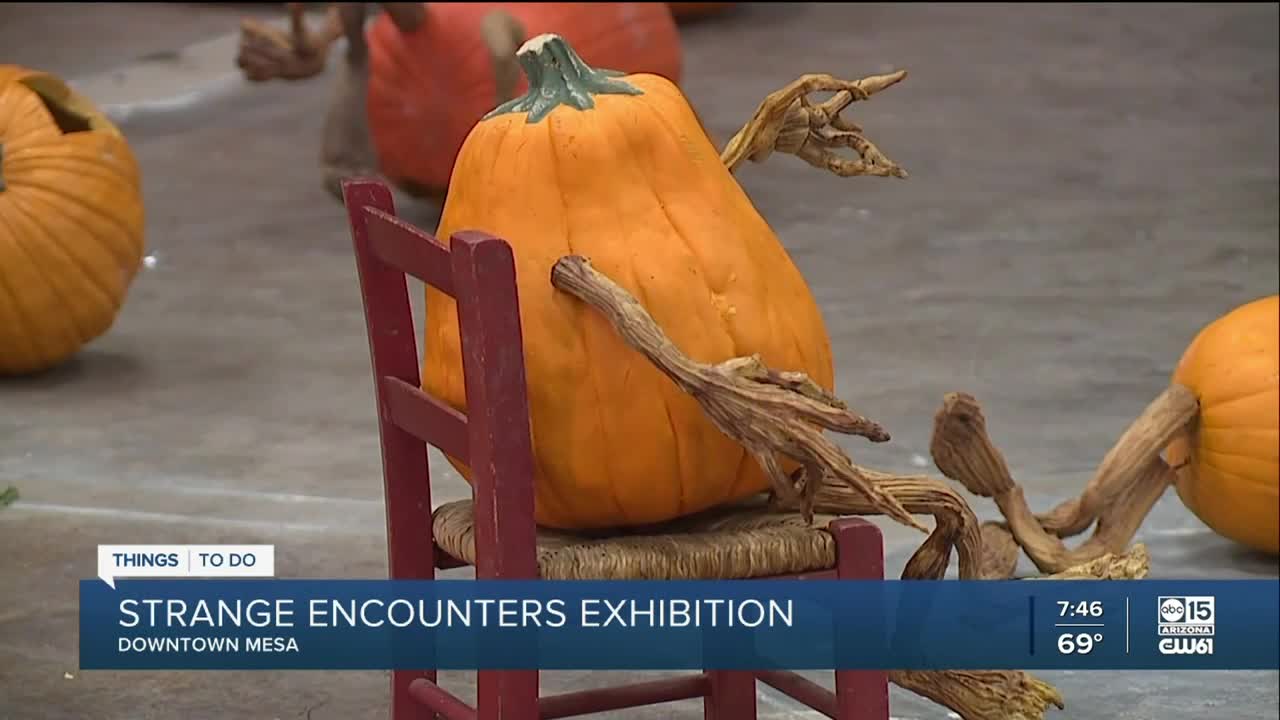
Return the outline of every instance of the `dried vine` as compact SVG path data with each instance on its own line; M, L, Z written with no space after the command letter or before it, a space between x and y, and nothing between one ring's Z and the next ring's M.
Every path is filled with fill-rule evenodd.
M810 164L843 177L870 175L906 178L908 173L883 154L875 144L866 138L861 127L839 115L852 102L866 99L906 78L906 70L870 77L854 81L842 80L826 74L806 74L764 99L749 122L730 139L721 155L722 162L733 172L745 160L763 163L774 151L795 155ZM816 104L807 97L814 92L834 92L828 100ZM853 149L858 159L845 158L836 152L837 147Z
M1058 573L1126 548L1152 507L1174 481L1174 472L1159 455L1173 436L1196 416L1199 406L1193 394L1183 386L1173 385L1152 402L1107 454L1081 496L1066 501L1044 516L1033 515L1019 486L1014 482L1003 457L988 437L981 409L971 395L948 394L936 418L931 452L940 471L976 495L993 498L1007 522L987 524L983 533L985 546L1011 574L1019 549L1024 550L1041 572ZM1097 525L1093 537L1071 550L1060 539L1081 534L1092 525Z
M884 515L922 530L911 514L932 514L935 527L906 564L902 579L944 578L954 547L961 579L1006 579L1013 576L1021 550L1026 552L1047 580L1142 578L1150 567L1145 545L1128 546L1142 520L1172 481L1173 472L1160 457L1161 449L1198 411L1194 396L1176 385L1156 399L1110 451L1082 495L1041 516L1034 515L987 432L980 406L970 395L948 394L936 416L931 451L938 470L976 495L993 498L1006 521L980 524L967 501L945 482L925 476L897 476L860 467L822 434L827 429L883 442L888 436L876 422L857 414L802 373L773 370L755 356L711 364L694 362L680 351L633 296L578 256L567 256L553 266L552 284L601 312L623 338L699 402L713 423L753 454L771 480L775 502L811 518L814 512L836 515ZM848 82L825 75L807 75L765 98L751 120L727 143L721 159L732 172L745 160L762 162L775 152L791 154L837 175L908 176L839 112L904 79L905 71ZM949 708L965 720L1039 720L1050 707L1065 707L1058 690L1022 671L893 671L891 681ZM1095 524L1095 535L1075 549L1067 549L1061 539L1079 534ZM791 478L781 474L779 454L800 464ZM816 104L807 99L812 92L835 92L829 100ZM840 147L853 149L858 159L844 158L834 152Z
M934 515L935 527L904 568L903 579L939 579L945 576L953 546L958 552L961 579L1009 578L1013 564L1006 569L1003 548L994 559L986 554L983 533L966 501L941 481L921 476L896 476L860 467L822 434L824 428L877 440L888 437L877 423L852 412L802 373L772 371L756 357L732 359L718 364L697 363L682 353L631 294L591 266L586 257L566 256L553 265L552 284L601 312L628 343L698 401L718 428L748 449L770 476L780 502L804 513L887 515L910 526L924 529L910 517L911 512ZM1050 706L1064 707L1059 691L1025 672L991 671L891 671L892 682L949 707L966 720L993 720L997 718L1040 718ZM1147 573L1146 548L1139 546L1124 554L1102 554L1090 564L1066 570L1054 579L1141 577ZM788 456L802 465L797 477L784 477L778 467L777 454ZM980 466L984 456L957 449L956 463ZM945 404L937 426L945 433L955 424ZM1014 485L1003 494L1021 497Z
M814 493L823 485L824 475L839 480L857 491L876 511L906 525L925 531L896 498L870 481L821 431L827 429L880 441L889 439L882 427L853 411L802 373L770 371L758 356L737 358L715 365L696 362L682 353L635 298L579 256L568 256L556 262L551 276L554 286L576 297L603 313L623 338L702 405L705 412L721 431L747 448L763 468L781 497L799 504L807 519L812 519ZM777 455L788 456L804 468L803 479L797 484L783 472Z
M1162 450L1196 415L1199 407L1191 392L1177 385L1170 387L1145 410L1108 453L1082 494L1041 516L1033 515L1001 454L986 434L985 421L976 399L964 394L949 394L936 416L931 451L938 470L976 495L993 498L1006 521L977 524L963 497L940 494L941 483L925 478L900 478L853 466L855 473L887 489L900 500L926 488L930 499L913 511L935 514L936 528L911 561L922 568L945 560L938 554L950 536L961 553L961 578L1012 578L1020 552L1024 550L1042 573L1068 573L1078 566L1125 551L1149 510L1173 481L1174 471L1159 457ZM842 176L864 175L906 177L906 172L886 156L840 113L854 101L864 100L906 78L905 70L851 81L824 74L807 74L765 98L747 124L727 143L721 158L731 171L747 159L761 163L775 152L789 153ZM831 511L852 514L878 512L847 496L828 500ZM809 514L813 499L833 490L813 490L805 480L806 472L794 483L808 492L796 507ZM1094 536L1070 550L1061 541L1079 534L1096 525ZM834 152L840 146L854 149L860 159L841 158ZM813 92L834 92L830 99L816 104L807 97ZM794 503L795 494L780 486L782 500ZM926 509L958 506L964 511Z

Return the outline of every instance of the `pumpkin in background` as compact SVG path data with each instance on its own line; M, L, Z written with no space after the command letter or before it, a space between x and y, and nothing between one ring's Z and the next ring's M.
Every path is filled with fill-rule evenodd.
M678 83L682 67L678 32L668 9L661 3L426 3L425 21L413 32L401 32L384 12L368 28L369 58L368 120L380 170L386 177L417 194L444 194L458 150L474 124L499 102L524 92L527 86L511 56L526 38L546 32L558 32L579 47L585 60L625 71L656 73ZM493 35L516 34L503 52L501 45L509 39ZM506 55L506 67L494 60L494 54Z
M677 22L696 19L722 13L738 4L737 3L725 2L675 2L666 4Z
M463 229L483 229L510 242L516 262L536 470L536 519L544 526L574 529L617 527L659 522L764 491L770 484L754 458L712 424L698 404L616 334L606 318L570 296L555 291L549 280L553 264L565 254L580 254L638 298L679 347L695 361L715 362L758 353L771 368L804 371L825 388L833 387L833 364L828 334L812 292L777 237L722 161L686 99L672 81L650 74L619 75L590 68L563 39L550 34L532 39L521 50L521 63L534 80L530 94L498 107L471 131L459 155L438 230L440 238ZM428 287L423 387L460 409L466 408L456 306L450 297Z
M111 326L142 259L144 218L138 165L123 135L93 104L52 75L9 65L0 65L0 374L30 373L59 364Z
M1166 458L1178 471L1176 490L1183 503L1202 521L1220 535L1260 551L1280 554L1280 326L1280 296L1270 296L1241 306L1206 326L1189 346L1174 373L1173 381L1191 389L1200 404L1199 419L1171 444Z

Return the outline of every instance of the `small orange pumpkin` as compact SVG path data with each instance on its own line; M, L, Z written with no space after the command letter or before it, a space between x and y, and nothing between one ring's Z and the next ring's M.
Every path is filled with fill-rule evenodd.
M0 65L0 375L42 371L63 361L112 325L142 258L144 217L138 165L122 133L90 102L52 75L10 65Z
M1273 295L1241 306L1206 326L1189 346L1174 372L1173 381L1190 388L1200 403L1199 419L1170 445L1166 458L1178 470L1176 490L1183 503L1202 521L1220 535L1263 552L1280 555L1280 321L1280 296Z
M526 38L546 32L558 32L576 45L588 61L630 72L656 73L679 83L682 62L679 35L669 11L660 3L426 3L425 21L413 32L401 32L384 12L373 22L368 32L369 58L368 120L381 172L393 181L420 194L443 195L458 152L470 129L497 103L523 93L527 86L512 63L512 87L500 98L493 35L495 18L505 19L509 32L519 35L505 52L515 51Z
M605 528L660 522L763 491L769 483L753 457L714 426L694 400L621 339L604 317L550 285L553 263L567 254L580 254L639 299L676 344L693 360L715 362L757 353L773 368L805 372L824 388L833 388L833 362L825 324L809 287L777 237L725 166L681 91L667 78L649 74L626 75L593 69L558 35L543 35L528 41L518 55L532 86L527 95L500 106L471 130L459 155L437 233L444 238L462 229L482 229L510 241L515 255L536 466L535 516L542 525L561 528ZM425 389L460 409L466 407L455 302L428 287L423 375Z

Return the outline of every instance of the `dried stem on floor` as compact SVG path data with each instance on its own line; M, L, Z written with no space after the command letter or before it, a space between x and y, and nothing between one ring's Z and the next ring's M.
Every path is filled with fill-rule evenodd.
M872 95L896 84L906 77L906 70L893 73L869 77L854 81L842 80L826 74L807 74L766 97L748 123L731 138L722 152L721 159L732 173L743 161L764 162L774 151L794 155L813 165L843 177L867 175L906 178L908 173L881 152L875 144L865 137L862 128L839 115L852 102L868 99ZM815 103L809 99L810 93L834 92L828 100ZM840 148L849 148L857 155L856 159L844 157L835 151Z

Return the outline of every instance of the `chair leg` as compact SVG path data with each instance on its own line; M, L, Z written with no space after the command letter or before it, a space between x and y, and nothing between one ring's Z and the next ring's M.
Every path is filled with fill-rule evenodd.
M425 678L434 683L437 679L437 673L433 671L403 671L393 671L391 678L392 703L391 710L391 720L435 720L434 713L410 696L408 689L410 684L418 678Z
M884 579L884 557L883 536L875 525L860 518L840 518L831 523L830 530L836 542L837 556L837 578L842 579L859 580ZM836 670L837 720L889 720L888 678L887 672L878 670Z
M704 720L755 720L757 716L756 695L756 678L752 671L707 671L710 688L704 700Z
M538 702L539 698L539 674L537 670L482 670L477 673L477 720L539 720Z

